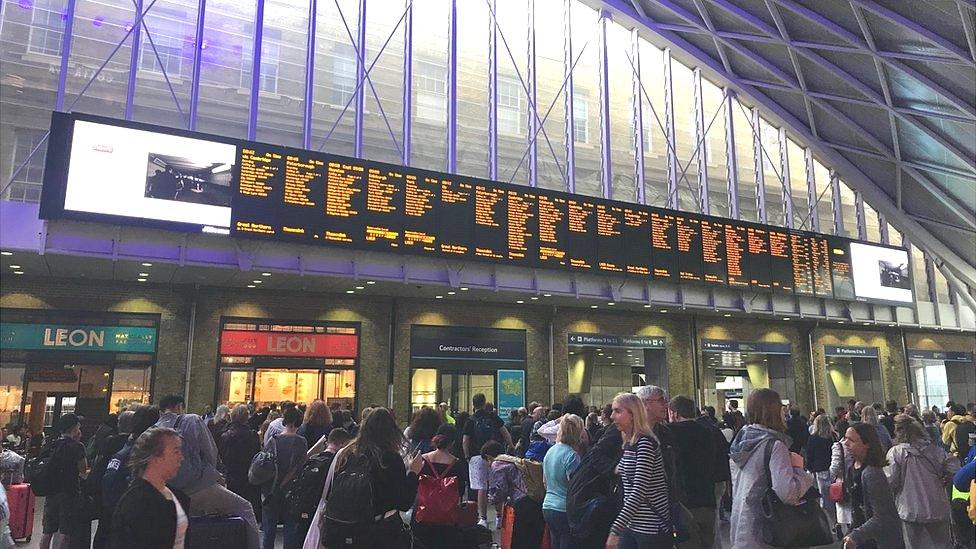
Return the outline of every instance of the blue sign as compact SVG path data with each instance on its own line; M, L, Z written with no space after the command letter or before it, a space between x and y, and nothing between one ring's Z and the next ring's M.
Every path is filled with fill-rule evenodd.
M604 347L618 347L641 348L664 349L666 345L665 337L643 336L623 336L585 333L568 333L568 345L581 346Z
M969 352L953 351L936 351L914 350L909 350L909 359L921 359L940 360L948 362L973 362L973 353Z
M507 418L511 410L519 408L525 405L525 370L497 370L497 411L500 417Z
M879 358L879 352L877 347L865 347L843 346L825 346L824 349L825 355L829 357L854 357L875 358Z
M157 333L156 328L121 326L41 324L18 323L1 323L0 328L0 348L14 350L44 350L65 351L155 353Z
M712 340L706 339L702 341L702 351L707 352L728 352L791 355L791 344L787 343L755 342L744 342L724 340Z

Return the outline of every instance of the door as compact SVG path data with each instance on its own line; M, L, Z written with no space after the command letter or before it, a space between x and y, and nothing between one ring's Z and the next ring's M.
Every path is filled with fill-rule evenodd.
M53 432L55 426L61 416L71 413L75 413L77 401L77 393L48 393L45 401L44 420L44 427L45 433Z
M472 411L471 399L476 394L480 393L485 395L487 402L495 403L495 373L479 373L448 371L440 371L440 381L438 389L438 401L447 403L453 414L463 411Z

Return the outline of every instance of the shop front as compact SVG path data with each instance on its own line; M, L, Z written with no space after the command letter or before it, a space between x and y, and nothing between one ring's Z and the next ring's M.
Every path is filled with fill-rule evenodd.
M133 403L148 403L152 392L153 369L156 359L159 323L159 315L81 313L5 309L0 327L0 425L24 425L32 432L49 431L62 415L72 412L84 416L83 430L88 434L111 413L118 413Z
M669 385L665 338L633 335L624 336L584 333L568 333L568 392L580 395L586 405L602 407L611 402L619 392L631 392L644 385L656 385L667 389Z
M252 401L259 407L275 405L287 401L307 404L316 399L323 399L332 408L357 410L356 401L359 359L359 325L355 323L287 321L222 317L220 322L219 371L216 387L216 403L231 406Z
M440 403L447 403L453 413L471 410L471 398L478 393L484 394L488 402L493 403L502 417L506 417L508 411L525 405L526 330L494 328L418 325L410 326L411 411L425 406L432 407Z
M877 347L826 345L823 350L826 361L827 385L827 399L831 409L846 405L847 401L852 398L870 405L875 402L885 402L885 394L879 350Z
M796 375L794 371L792 357L792 345L788 343L762 342L748 342L725 340L702 339L701 346L703 364L703 382L706 404L715 406L717 410L726 410L728 400L738 400L740 410L745 410L746 405L745 398L754 389L769 388L778 392L784 404L796 404Z

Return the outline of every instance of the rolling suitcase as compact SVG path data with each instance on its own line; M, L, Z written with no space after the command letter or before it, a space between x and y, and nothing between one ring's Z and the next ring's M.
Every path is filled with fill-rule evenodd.
M6 486L9 511L10 515L9 524L12 538L16 540L24 539L29 542L31 540L34 523L36 496L30 489L30 484L23 483Z
M247 522L239 516L208 516L189 517L189 522L185 547L189 549L236 549L247 546Z

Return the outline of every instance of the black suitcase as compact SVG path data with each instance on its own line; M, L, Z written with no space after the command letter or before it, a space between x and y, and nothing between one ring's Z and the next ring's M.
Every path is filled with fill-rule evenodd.
M209 516L190 517L185 545L186 549L237 549L247 546L247 522L239 516Z

